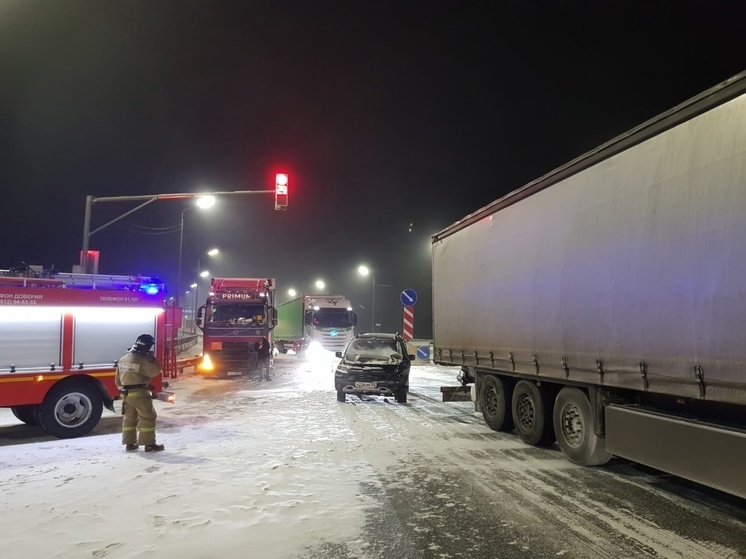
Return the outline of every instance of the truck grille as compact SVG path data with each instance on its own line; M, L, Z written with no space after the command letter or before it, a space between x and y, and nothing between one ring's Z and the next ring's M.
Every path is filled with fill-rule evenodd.
M321 343L323 348L330 351L343 351L346 346L348 341L347 337L343 334L337 336L333 336L327 332L321 332Z
M239 373L244 374L256 368L257 356L254 351L253 344L234 342L223 342L221 351L212 352L211 356L214 362L217 374Z

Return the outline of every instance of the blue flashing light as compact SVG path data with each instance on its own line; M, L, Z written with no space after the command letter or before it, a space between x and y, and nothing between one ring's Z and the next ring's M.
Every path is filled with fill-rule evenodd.
M156 295L160 292L161 288L158 284L151 283L149 284L145 284L141 285L140 289L149 295Z

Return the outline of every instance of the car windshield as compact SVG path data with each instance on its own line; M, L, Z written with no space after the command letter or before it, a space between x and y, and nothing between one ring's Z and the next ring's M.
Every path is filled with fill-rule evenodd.
M381 361L394 362L402 360L402 355L399 350L397 341L393 339L356 339L351 342L344 358L350 361L362 362L369 361Z

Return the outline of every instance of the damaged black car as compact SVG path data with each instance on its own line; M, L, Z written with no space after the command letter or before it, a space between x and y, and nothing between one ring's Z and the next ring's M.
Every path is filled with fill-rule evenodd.
M345 402L347 394L363 394L387 396L394 396L396 403L406 403L409 384L409 375L411 363L416 356L408 354L405 342L399 333L361 333L351 340L344 352L336 352L335 356L342 359L335 370L335 385L338 401Z

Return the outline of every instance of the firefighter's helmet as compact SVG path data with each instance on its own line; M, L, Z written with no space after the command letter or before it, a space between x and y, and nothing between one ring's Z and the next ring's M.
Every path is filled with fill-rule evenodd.
M148 354L150 350L155 343L155 340L152 335L148 334L141 334L136 340L130 351L144 354Z

